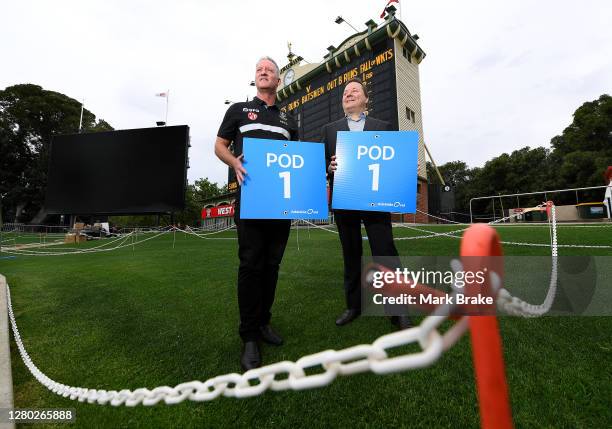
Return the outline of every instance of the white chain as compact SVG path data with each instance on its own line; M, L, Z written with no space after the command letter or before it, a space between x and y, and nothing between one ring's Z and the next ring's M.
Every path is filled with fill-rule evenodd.
M551 205L551 216L552 220L551 229L551 242L550 246L552 251L552 267L549 286L547 294L542 304L538 305L533 305L513 296L504 288L500 289L496 302L499 310L503 311L511 315L527 317L538 317L547 313L553 304L557 288L558 264L558 255L557 228L555 206Z
M116 406L123 405L132 407L141 404L147 406L154 405L162 401L168 404L176 404L186 400L197 401L209 401L221 396L240 398L258 395L267 390L303 390L327 385L340 375L350 375L370 371L380 375L430 366L440 358L442 354L458 341L468 328L467 317L461 319L442 335L437 329L448 317L433 315L425 318L420 326L381 336L371 344L359 345L340 350L328 350L303 357L294 362L284 361L250 370L242 374L231 373L211 378L203 382L195 381L180 384L174 387L162 386L153 389L141 388L134 390L111 391L69 386L54 381L37 368L24 347L15 319L11 300L10 289L7 283L6 288L9 318L15 340L23 362L38 381L53 392L59 395L84 402ZM420 352L392 357L388 357L387 350L417 342L421 348ZM320 373L307 375L305 370L320 367L324 370ZM282 380L276 377L286 375Z

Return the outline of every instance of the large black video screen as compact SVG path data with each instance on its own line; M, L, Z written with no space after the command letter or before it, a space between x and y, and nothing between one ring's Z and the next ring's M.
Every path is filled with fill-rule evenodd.
M189 126L161 127L57 136L52 139L50 153L45 209L50 214L121 214L164 213L183 210L185 205L186 171L188 162Z

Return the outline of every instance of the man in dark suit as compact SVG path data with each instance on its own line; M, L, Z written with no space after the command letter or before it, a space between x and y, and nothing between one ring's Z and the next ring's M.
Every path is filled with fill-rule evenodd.
M399 267L400 263L397 250L393 241L391 218L390 213L384 212L345 210L335 210L334 214L342 247L344 263L344 284L346 300L346 310L336 321L336 325L341 326L349 323L361 314L361 271L362 245L361 222L363 221L367 234L371 250L373 256L379 256L392 257L394 268ZM330 182L330 186L333 193L333 177L337 167L336 152L336 140L338 131L392 131L391 125L387 122L367 116L367 107L368 99L367 90L363 82L359 78L348 80L343 93L342 102L345 117L324 126L321 133L321 141L325 143L327 171ZM401 329L409 328L412 324L407 316L395 316L390 320Z

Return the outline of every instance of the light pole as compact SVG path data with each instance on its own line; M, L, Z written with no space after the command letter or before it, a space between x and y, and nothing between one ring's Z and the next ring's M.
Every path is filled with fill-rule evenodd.
M358 31L352 24L342 17L341 16L337 16L336 20L335 18L335 23L338 24L345 23L351 27L355 32L359 33L359 29Z

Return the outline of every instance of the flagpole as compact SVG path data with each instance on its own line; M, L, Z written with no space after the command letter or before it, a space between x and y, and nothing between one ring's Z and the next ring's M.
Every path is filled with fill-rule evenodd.
M83 112L84 108L84 97L82 100L81 107L80 118L79 125L79 129L78 131L80 134L82 127Z
M167 126L168 122L168 114L169 96L169 88L166 93L166 111L165 122L165 126Z

